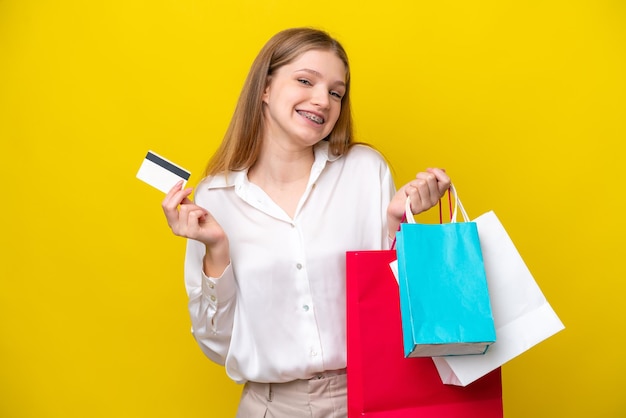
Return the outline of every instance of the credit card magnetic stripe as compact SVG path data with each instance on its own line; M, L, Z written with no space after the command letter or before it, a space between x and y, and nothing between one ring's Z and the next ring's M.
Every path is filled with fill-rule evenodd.
M186 171L152 153L153 152L147 152L146 159L156 164L173 173L179 177L187 181L190 177L190 172Z

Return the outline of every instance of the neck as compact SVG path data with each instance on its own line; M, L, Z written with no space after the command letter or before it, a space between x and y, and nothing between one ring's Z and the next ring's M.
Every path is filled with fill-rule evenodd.
M248 180L262 188L275 203L284 210L287 215L293 218L296 213L298 203L306 188L314 160L313 147L308 147L298 150L288 150L277 147L264 147L257 161L248 171Z
M297 182L303 179L308 179L312 165L314 161L314 153L312 147L298 148L289 149L271 143L271 141L265 141L263 148L259 157L255 164L249 169L248 176L250 180L260 185L267 184L282 185Z

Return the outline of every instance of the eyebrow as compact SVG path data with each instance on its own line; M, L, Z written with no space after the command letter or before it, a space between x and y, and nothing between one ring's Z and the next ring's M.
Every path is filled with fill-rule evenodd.
M307 68L303 68L295 71L296 72L305 72L309 73L318 77L323 77L323 75L319 72L315 70ZM345 87L346 85L344 81L338 80L333 84L339 85Z

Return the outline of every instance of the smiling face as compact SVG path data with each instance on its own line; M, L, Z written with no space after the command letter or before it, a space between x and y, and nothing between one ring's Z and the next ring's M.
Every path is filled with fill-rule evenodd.
M345 80L346 76L346 67L334 52L323 50L311 50L303 53L292 62L281 67L270 77L263 96L265 120L264 135L266 140L277 141L298 146L312 146L329 135L335 125L340 114L342 98L346 90Z

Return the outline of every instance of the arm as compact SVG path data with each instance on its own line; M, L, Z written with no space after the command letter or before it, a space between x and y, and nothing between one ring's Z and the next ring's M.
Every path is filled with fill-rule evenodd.
M411 208L413 216L427 210L436 205L439 200L450 186L451 182L449 177L444 170L436 168L429 168L425 172L421 172L416 175L416 178L403 186L396 192L389 205L387 211L389 235L393 239L405 213L405 203L408 196L411 201Z
M172 188L163 201L162 207L170 227L175 235L188 238L185 266L185 282L189 300L189 308L192 324L192 332L205 354L215 362L223 364L229 347L235 308L235 281L230 262L229 243L225 232L209 212L189 199L192 189L182 189L182 181Z
M218 364L224 364L230 345L236 305L236 287L232 266L228 265L219 277L207 275L203 270L203 263L205 248L200 242L188 239L185 260L185 282L187 293L189 298L188 303L193 335L205 355Z

